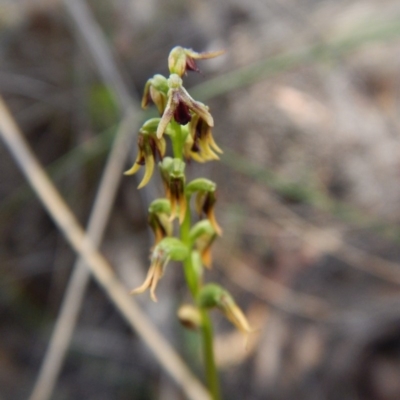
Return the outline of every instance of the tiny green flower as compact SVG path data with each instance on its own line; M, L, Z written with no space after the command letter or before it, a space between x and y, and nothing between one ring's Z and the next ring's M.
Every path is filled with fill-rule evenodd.
M160 242L154 249L151 256L151 264L144 282L141 286L131 291L130 294L138 294L142 293L148 289L150 289L150 295L153 301L157 303L157 299L155 292L158 282L164 274L166 266L170 260L177 261L182 261L189 255L189 251L186 245L182 243L178 238L168 237L160 241Z
M156 106L160 115L162 115L165 109L167 102L167 96L169 88L168 85L167 78L159 74L155 74L153 78L151 78L147 81L145 86L141 104L142 108L146 109L151 99Z
M149 215L148 220L151 227L154 233L155 237L155 245L157 245L160 241L166 237L172 236L172 232L173 228L171 218L170 219L171 210L170 203L168 199L156 199L150 204L149 209Z
M205 105L193 99L182 85L182 79L176 74L172 74L168 80L169 91L168 92L168 98L166 106L157 129L157 137L161 138L165 131L169 122L174 118L175 121L181 125L185 125L192 119L192 115L199 115L211 128L214 124L213 118Z
M181 159L166 157L160 165L161 174L165 189L166 195L170 202L171 210L170 219L173 220L177 215L178 209L179 207L179 221L181 225L185 217L187 206L185 191L185 164Z
M145 173L138 187L139 189L145 186L149 181L153 173L156 158L163 159L166 151L166 143L164 138L159 139L156 135L155 132L159 122L159 118L155 118L146 122L142 127L139 133L138 140L138 155L132 167L123 174L128 175L133 175L139 170L141 166L145 165Z
M205 214L213 227L218 236L222 236L222 230L217 222L215 217L214 208L216 201L216 196L215 191L203 192L199 191L197 194L195 204L197 213L200 215Z
M225 53L224 50L209 52L205 52L199 53L195 52L191 49L187 49L180 46L175 46L171 51L168 58L168 64L171 75L172 73L182 76L188 71L200 72L194 60L201 59L208 59L216 57Z
M219 156L215 153L224 153L215 142L212 133L212 126L208 125L206 121L199 115L195 113L189 123L188 127L190 135L188 135L185 149L186 157L189 158L189 156L198 162L205 162L211 160L218 160ZM204 105L207 110L209 108Z
M217 307L235 327L243 333L248 334L255 331L250 326L245 316L242 311L237 305L230 293L217 284L207 284L202 289L199 296L199 304L201 307L210 308Z
M202 263L210 270L212 264L212 260L211 247L213 243L217 236L216 232L210 221L207 219L198 222L191 228L189 236L192 243L200 254Z
M186 189L186 193L189 197L196 193L195 206L197 212L200 217L205 214L213 227L216 233L220 236L222 235L222 230L216 220L214 211L216 200L216 184L208 179L203 178L199 178L192 181L187 185Z

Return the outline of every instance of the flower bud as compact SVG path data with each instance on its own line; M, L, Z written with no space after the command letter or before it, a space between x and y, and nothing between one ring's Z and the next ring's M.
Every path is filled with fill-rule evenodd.
M208 59L216 57L223 54L225 52L224 50L220 51L197 53L190 49L186 49L179 46L175 46L171 51L168 58L168 63L169 69L171 74L177 74L182 77L188 70L191 71L200 72L195 62L196 59Z
M178 309L177 315L179 320L183 326L191 330L195 330L199 329L202 323L202 320L200 310L192 305L184 304Z

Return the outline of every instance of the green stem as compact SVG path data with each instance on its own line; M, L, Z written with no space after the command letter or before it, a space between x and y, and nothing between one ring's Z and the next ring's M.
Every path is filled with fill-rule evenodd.
M192 262L190 254L189 256L183 263L186 281L188 285L193 298L196 299L199 291L201 282L200 282L197 274L193 267ZM183 243L190 246L190 240L189 235L191 224L191 220L190 209L188 206L187 208L184 220L180 228L180 236Z
M183 155L184 141L183 135L181 127L178 123L173 120L170 123L172 128L174 132L174 135L170 138L172 139L173 153L175 158L183 159Z
M204 359L207 384L212 395L212 400L217 400L221 399L220 395L220 391L218 375L214 357L213 338L213 334L212 323L206 309L201 309L202 321L202 329L203 351L203 355Z
M213 332L211 320L206 309L202 308L201 311L202 321L202 325L201 329L203 346L203 354L205 366L205 374L209 390L213 400L221 400L218 376L214 355L213 342ZM191 254L183 263L186 281L193 298L196 302L202 283L192 264ZM183 159L183 155L184 139L181 127L177 122L171 120L171 126L175 134L171 136L174 156L176 158ZM190 239L189 235L191 226L191 216L189 204L188 205L184 220L180 227L180 237L183 243L190 245Z

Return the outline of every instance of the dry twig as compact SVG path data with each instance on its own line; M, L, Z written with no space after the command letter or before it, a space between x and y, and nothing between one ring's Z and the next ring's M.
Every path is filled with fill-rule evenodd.
M50 398L61 369L77 320L88 282L90 278L90 273L87 269L83 259L79 258L76 262L66 290L58 317L33 391L30 400L45 400ZM107 163L92 212L88 224L87 233L96 248L100 245L109 217L120 180L122 176L121 172L126 156L124 149L129 148L132 127L136 126L135 113L127 116L121 125Z
M122 170L130 147L130 143L132 139L131 130L135 125L135 115L138 108L135 101L129 93L119 72L102 32L85 3L79 0L67 0L64 4L79 32L83 43L89 51L103 79L114 91L121 110L125 113L125 117L118 132L108 159L88 225L88 234L95 247L100 245L122 174ZM83 258L79 258L76 262L66 290L59 314L43 361L30 400L46 400L50 398L60 372L73 333L90 276Z

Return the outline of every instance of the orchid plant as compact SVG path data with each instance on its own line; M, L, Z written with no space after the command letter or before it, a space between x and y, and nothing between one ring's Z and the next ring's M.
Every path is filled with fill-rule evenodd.
M214 283L205 284L203 280L204 268L212 268L211 247L215 239L222 234L222 230L216 220L214 212L217 185L209 179L201 178L186 182L185 167L191 160L202 163L219 159L219 155L222 151L214 140L212 133L214 120L207 105L193 99L184 87L182 77L189 71L199 72L196 60L213 58L225 53L221 51L197 53L192 50L177 46L172 49L168 58L168 65L170 74L168 78L158 74L146 82L141 106L145 108L152 102L157 107L160 117L150 119L143 124L138 135L138 153L134 165L124 174L133 175L144 165L145 172L138 188L144 187L152 177L157 161L165 191L165 197L154 200L149 207L149 223L154 233L155 243L151 249L150 266L145 280L141 286L131 291L132 294L139 294L149 289L152 301L157 301L156 288L170 260L182 262L186 281L193 299L193 305L183 305L178 311L178 316L184 326L201 330L202 335L205 372L211 396L215 400L220 398L220 390L214 357L212 324L208 312L211 308L217 308L241 331L247 334L251 331L248 321L227 290ZM192 224L192 215L190 203L194 197L194 208L200 218L198 222ZM172 146L172 156L166 156L167 147L166 138L170 139Z

